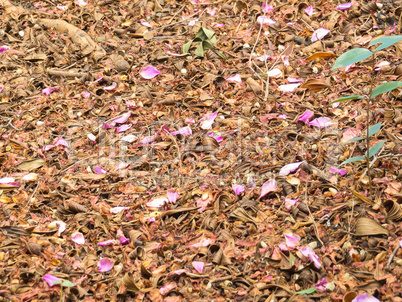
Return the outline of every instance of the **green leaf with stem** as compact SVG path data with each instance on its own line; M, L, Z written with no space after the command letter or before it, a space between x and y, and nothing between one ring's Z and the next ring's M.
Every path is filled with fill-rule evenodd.
M373 89L371 94L370 99L374 99L377 96L383 93L385 93L395 89L401 86L402 86L402 82L400 81L391 81L393 82L389 82L383 83Z
M379 123L378 123L374 125L369 127L368 130L368 136L370 137L377 133L381 128L382 124L381 122Z
M71 282L67 280L64 280L63 284L62 282L62 286L69 287L74 287L74 284Z
M386 140L384 140L369 148L368 152L369 156L368 157L370 158L376 154L381 148L384 145L385 141ZM365 156L367 157L367 152L366 150Z
M362 156L358 156L360 157L353 157L346 160L339 165L340 166L344 165L345 164L354 162L362 160L365 160L366 158Z
M203 45L201 42L197 48L194 53L198 56L202 57L204 56L204 52Z
M381 45L374 50L374 52L381 50L393 45L398 42L402 40L402 36L400 35L396 35L398 36L391 36L381 37L373 40L368 44L371 46L378 43L382 43L382 45Z
M363 48L356 48L346 52L336 59L336 60L331 70L334 70L340 68L345 67L352 64L366 59L372 55L373 53L367 49Z
M355 137L345 142L345 144L357 141L362 140L365 138L363 137Z
M228 58L222 53L216 50L214 50L215 53L223 59L226 60L228 60Z
M317 287L314 287L304 290L296 292L294 293L299 294L310 294L314 293L317 289Z
M204 32L208 39L212 41L215 36L215 32L206 28L202 27L201 28L203 32Z
M350 96L342 97L328 104L329 105L334 104L332 103L342 102L350 100L359 99L366 99L362 96L358 95L352 95Z

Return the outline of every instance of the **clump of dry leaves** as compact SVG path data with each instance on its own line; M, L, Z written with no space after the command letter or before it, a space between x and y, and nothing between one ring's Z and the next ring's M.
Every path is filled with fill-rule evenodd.
M370 61L331 73L331 67L336 57L351 48L366 47L374 37L400 34L401 1L335 3L331 1L204 1L130 0L19 1L0 0L0 106L1 112L0 169L0 301L55 301L61 298L69 301L401 301L402 252L400 246L402 207L401 183L402 115L400 90L394 90L372 105L372 122L383 122L382 130L371 140L374 145L379 139L387 141L370 171L375 187L370 197L364 164L338 166L347 158L364 154L365 144L342 144L365 130L366 113L362 100L327 105L341 96L369 93L370 68L375 68L379 82L397 80L402 73L401 55L402 43L377 53L375 67ZM200 53L195 45L183 54L183 45L194 39L202 27L215 33L216 44Z

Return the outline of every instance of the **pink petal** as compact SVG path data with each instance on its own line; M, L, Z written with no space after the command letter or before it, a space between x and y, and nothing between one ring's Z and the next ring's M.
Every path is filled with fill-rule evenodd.
M332 125L330 118L326 117L322 117L315 119L307 124L310 125L315 126L320 128L324 128L328 127Z
M53 87L42 89L42 93L48 95L50 95L52 92L57 91L58 91L60 87L58 86L54 86L56 87Z
M263 13L267 13L274 10L273 6L269 4L266 4L265 1L262 5L262 11Z
M114 263L111 259L107 258L104 258L100 260L97 265L98 267L98 271L101 272L105 272L109 271L113 268L114 264Z
M127 108L131 108L136 107L136 103L135 100L127 100L126 103Z
M285 167L282 167L279 173L280 176L285 176L292 172L296 171L304 161L302 161L300 162L293 163L283 166Z
M287 84L281 85L277 88L281 91L284 92L292 92L298 87L302 84L299 83L294 83L296 84Z
M1 184L5 184L14 183L15 181L15 179L11 177L3 177L5 178L0 178L0 182Z
M81 8L81 6L86 6L88 3L83 0L78 0L78 4Z
M113 120L112 123L118 124L122 124L126 123L131 115L131 112L128 112L121 115L121 116Z
M66 230L66 223L65 223L61 221L57 221L53 222L58 226L58 232L57 234L60 238L61 234L62 233Z
M329 32L330 34L330 30L323 28L318 28L313 34L311 38L311 41L314 42L323 39Z
M315 253L310 246L307 245L307 246L300 248L299 249L300 253L304 256L309 258L310 260L310 261L314 262L314 264L318 270L321 266L321 264L318 257Z
M93 134L89 133L87 136L90 141L91 139L91 141L96 143L96 138Z
M117 85L114 81L112 84L113 85L108 86L104 86L103 89L106 91L110 91L115 89Z
M148 66L144 68L140 71L140 75L145 79L151 79L161 73L156 69L156 68L151 65Z
M105 240L107 241L99 242L98 241L98 245L101 246L106 246L115 244L115 240Z
M285 234L285 240L286 244L291 250L295 248L299 243L300 241L300 237L298 235L294 234Z
M125 124L127 125L123 125L117 128L116 127L116 132L118 133L126 131L132 127L132 124Z
M116 214L126 210L128 210L131 208L127 207L114 207L110 209L110 212Z
M72 241L79 245L81 245L85 244L85 239L82 233L78 232L76 232L72 234Z
M204 200L201 198L199 198L196 202L197 207L201 207L197 210L200 212L202 212L210 205L210 201L208 197L206 200Z
M57 6L56 7L56 8L64 11L68 9L68 7L67 6L59 5Z
M187 126L182 128L177 131L175 131L170 134L175 135L176 135L180 134L186 136L193 134L192 133L192 132L191 128Z
M241 185L237 184L234 184L232 187L232 188L236 195L237 195L245 191L245 187Z
M60 145L67 147L69 147L68 143L62 138L60 137L58 137L55 142L54 144L57 146Z
M88 98L90 97L90 93L88 92L82 92L83 97Z
M2 53L6 51L11 49L9 46L5 45L1 46L0 47L0 53Z
M282 71L280 69L276 68L274 68L274 69L268 72L267 74L269 77L278 78L282 76Z
M129 165L128 163L123 162L119 162L119 164L118 164L114 167L118 170L127 168Z
M313 285L316 287L317 287L318 290L324 291L326 290L326 286L328 283L326 278L324 277L323 279L319 280L317 284Z
M2 85L0 85L0 92L2 92L4 88L4 86Z
M217 142L219 142L223 141L223 137L219 135L215 135L215 133L211 131L212 132L208 132L206 135L209 137L210 137L214 138Z
M284 207L288 210L290 210L292 206L293 206L300 200L298 199L291 199L287 198L285 199L285 203Z
M43 276L43 279L47 282L50 287L54 287L52 286L57 285L53 283L57 281L63 281L63 279L61 279L55 276L51 275L47 275Z
M297 121L303 121L301 122L307 123L311 120L314 115L314 112L309 110L307 110L302 114L303 115L299 117Z
M337 6L337 9L342 10L346 10L352 7L352 3L344 3L346 4L341 4Z
M97 174L104 174L108 172L104 170L99 166L95 166L94 168L93 166L93 171Z
M46 145L41 149L44 151L48 151L57 146L53 145Z
M155 136L147 136L149 137L145 137L141 142L143 144L148 144L154 141L155 140Z
M309 6L304 10L305 12L308 16L312 16L313 14L313 6L309 5L311 6Z
M129 135L127 135L121 138L121 140L126 142L130 143L137 139L137 137L135 135L131 134Z
M269 180L263 184L261 191L261 193L260 198L261 198L270 193L273 192L277 191L278 189L276 182L274 179L271 179Z
M349 128L344 131L342 139L342 142L346 142L350 140L355 137L360 136L358 135L362 132L360 130L352 128Z
M399 240L400 247L402 248L402 240Z
M177 287L176 283L169 283L169 284L162 286L159 291L162 296L164 296Z
M161 198L156 198L151 201L146 203L146 205L147 207L158 208L163 206L164 204L169 202L169 201L167 197L159 197Z
M257 23L258 23L262 26L267 26L275 24L276 22L269 18L265 16L259 16L257 19Z
M193 19L195 20L191 20L188 24L188 26L192 27L193 26L195 25L196 21L198 21L198 19Z
M221 24L216 23L212 23L212 26L215 27L224 27L225 25L226 24L220 23Z
M168 200L170 203L174 203L179 198L180 194L177 192L172 190L168 190L167 195Z
M131 241L130 239L125 237L123 231L120 229L118 229L116 235L119 240L121 244L122 245L126 245L130 243Z
M140 23L144 26L151 28L152 28L152 25L148 22L144 20L141 20Z
M217 116L217 112L213 112L215 113L207 114L201 119L201 128L204 129L211 129L214 121Z
M185 119L185 122L188 124L194 124L195 122L196 121L192 118L189 118Z
M227 78L226 80L229 82L234 82L241 83L242 81L241 76L238 74L236 74L232 76Z
M194 261L193 260L192 265L197 272L201 274L203 273L203 268L204 270L205 263L200 261Z
M331 173L338 173L342 176L346 175L347 171L343 169L339 169L331 167L330 170Z
M352 302L382 302L373 296L370 296L366 293L367 294L360 294L353 299Z
M194 247L196 248L209 246L212 242L210 239L202 238L199 242L191 245L186 246L187 248Z
M292 83L299 83L304 81L302 79L292 78L290 77L286 79L289 81L287 82Z
M104 123L102 126L106 129L110 129L114 127L116 125L112 124Z
M211 16L215 16L216 12L217 12L217 8L215 7L216 8L208 7L207 9L207 13L211 15Z

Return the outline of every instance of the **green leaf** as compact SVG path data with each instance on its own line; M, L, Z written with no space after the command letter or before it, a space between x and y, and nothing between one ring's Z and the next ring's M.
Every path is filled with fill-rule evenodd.
M329 105L333 104L334 103L341 102L349 100L358 99L364 99L364 97L359 95L352 95L350 96L342 97L328 104Z
M195 54L198 56L202 57L204 56L204 52L203 45L202 43L200 44L199 45L195 51Z
M372 40L369 44L370 46L378 43L382 43L382 45L381 45L374 50L374 52L381 50L393 45L398 42L402 40L402 36L400 35L398 36L390 36L382 37Z
M208 41L203 41L202 44L204 51L207 50L211 49L213 48L212 44Z
M289 263L292 267L295 263L296 257L291 253L289 255Z
M212 40L215 35L215 32L206 28L202 27L201 28L201 29L205 34L209 40Z
M73 283L67 280L66 280L60 285L67 287L72 287L75 285Z
M379 151L386 141L384 140L369 148L369 158L371 158L373 156ZM367 156L367 152L366 150L365 156Z
M214 50L215 53L223 59L226 60L228 60L228 58L222 53L216 50Z
M193 42L193 40L190 41L183 45L183 53L188 53L190 49Z
M365 138L363 137L355 137L345 142L345 144L357 141L362 140Z
M202 27L201 27L198 32L197 31L196 38L202 39L200 40L203 41L204 41L208 39L208 37L205 33Z
M344 165L344 164L353 162L363 160L367 159L366 158L361 156L359 157L353 157L346 160L339 165L340 166Z
M371 94L370 99L374 99L377 96L383 93L385 93L395 89L401 86L402 86L402 82L400 81L393 81L391 82L386 82L381 84L373 89Z
M368 137L371 137L372 136L380 130L381 128L382 123L380 123L382 122L378 123L374 125L369 127L368 130Z
M356 48L346 52L336 59L336 60L331 70L336 70L334 69L345 67L352 64L366 59L372 55L373 53L367 49L363 48Z
M317 289L317 287L314 287L304 290L296 292L294 293L299 294L310 294L314 293Z
M51 283L54 285L61 284L63 281L64 280L58 280Z

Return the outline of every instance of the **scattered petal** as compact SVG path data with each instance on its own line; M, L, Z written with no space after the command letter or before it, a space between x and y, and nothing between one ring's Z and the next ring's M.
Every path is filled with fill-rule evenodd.
M76 232L71 235L72 237L72 241L79 245L81 245L85 244L85 239L82 233L78 232Z
M83 0L78 0L77 2L80 7L85 6L88 4L88 3Z
M269 77L278 78L282 76L283 75L281 70L278 68L274 68L274 69L268 72L267 74Z
M236 195L240 194L245 191L245 187L243 186L238 184L234 184L232 187L232 188Z
M299 162L288 164L281 168L280 172L279 173L280 176L285 176L292 172L296 171L304 161L300 161L302 162Z
M60 238L61 233L63 233L64 232L66 228L66 224L64 222L60 221L54 221L48 224L48 228L52 229L58 227L58 232L57 234Z
M150 23L144 20L141 20L140 23L144 26L151 28L153 27Z
M370 296L366 293L367 294L360 294L353 299L352 302L382 302L373 296Z
M205 263L200 261L194 261L193 260L192 265L197 272L201 274L203 273L203 268L204 270Z
M167 195L168 200L170 203L174 203L179 198L180 194L177 192L172 190L168 190Z
M313 6L309 5L311 6L309 6L304 10L305 12L308 16L312 16L314 12L313 11Z
M38 174L34 173L30 173L28 174L24 176L23 176L22 180L25 181L29 182L34 181L36 181L38 178Z
M269 180L263 184L261 191L261 193L260 198L261 198L270 193L273 192L277 191L278 189L276 182L274 179L271 179Z
M87 136L90 141L91 139L91 141L96 143L96 136L92 135L94 134L89 133Z
M164 204L169 202L169 201L167 197L159 197L154 199L149 202L146 203L146 205L147 207L158 208L163 206Z
M104 86L103 88L105 91L109 91L114 90L117 86L118 85L114 82L113 81L112 85L108 86Z
M328 283L326 278L324 277L323 279L319 280L317 284L313 285L316 287L317 287L318 290L324 291L326 290L326 286Z
M257 19L257 23L261 25L262 26L267 26L275 24L276 22L269 18L265 16L259 16Z
M123 125L117 128L116 127L116 132L118 133L126 131L132 127L132 124L125 124L127 125Z
M227 78L226 80L229 82L234 82L241 83L242 81L241 76L238 74L236 74L232 76Z
M273 6L271 4L267 4L265 1L262 5L262 11L263 13L267 13L274 10Z
M177 131L175 131L170 134L175 135L176 135L180 134L185 136L192 135L192 131L190 127L189 126L181 128Z
M207 13L211 15L211 16L215 16L216 12L217 12L217 8L216 7L212 8L213 7L207 7Z
M300 200L298 199L291 199L287 198L285 199L285 203L284 207L288 210L290 210L292 206L293 206Z
M300 241L300 237L298 235L294 234L285 234L285 240L287 247L291 250L292 250L296 247L297 247Z
M198 19L193 19L195 20L191 20L188 24L188 26L192 27L193 26L195 25L196 21L198 21Z
M338 173L342 176L346 175L347 171L343 169L339 169L331 167L330 170L331 173Z
M307 124L310 125L315 126L320 128L324 128L328 127L332 125L330 118L326 117L322 117L315 119Z
M131 208L127 207L114 207L110 209L110 212L116 214L126 210L128 210Z
M313 118L314 114L314 112L309 110L307 110L302 114L303 115L299 117L297 121L301 121L305 123L307 123Z
M292 84L287 84L281 85L277 88L281 91L284 92L292 92L298 87L302 84L300 83L296 83Z
M59 86L55 86L55 87L46 88L42 89L42 93L48 95L50 95L52 92L57 91L61 88Z
M119 117L113 120L112 123L117 124L122 124L126 123L131 115L131 112L126 112L128 113L125 113Z
M299 83L304 81L302 79L292 78L290 77L286 79L289 81L287 82L292 83Z
M132 134L128 135L127 135L120 139L123 141L130 143L137 139L137 136L136 136Z
M318 270L321 266L321 264L318 257L310 246L307 245L307 246L300 248L299 249L300 253L304 256L309 258L310 260L310 261L314 262L314 264Z
M6 51L11 49L9 46L5 45L1 46L0 47L0 53L2 53Z
M55 142L54 145L56 146L61 145L67 147L69 147L68 143L62 138L60 137L58 137Z
M98 271L101 272L106 272L110 271L113 267L114 266L114 262L110 259L108 258L104 258L100 260L97 265L98 267Z
M115 244L115 240L105 240L107 241L98 242L99 247L100 246L104 246L113 245Z
M196 248L209 246L212 242L212 240L206 238L202 238L199 242L191 245L186 246L187 248L194 247Z
M148 66L144 68L140 71L140 75L145 79L151 79L161 73L156 69L156 68L151 65Z
M93 171L97 174L104 174L108 172L106 171L99 166L95 166L94 168L93 166Z
M55 276L51 275L47 275L43 276L43 279L47 282L50 287L55 286L53 285L57 285L53 283L59 281L63 281L63 279L61 279Z
M159 293L163 296L167 295L170 291L174 290L177 286L177 284L175 283L170 283L168 284L163 286L159 289Z
M215 27L223 27L226 25L222 23L212 23L212 26Z
M214 121L217 116L217 112L213 112L215 113L206 114L200 121L201 121L201 126L199 126L203 129L211 129Z
M344 3L346 4L341 4L337 6L337 9L342 10L346 10L352 7L352 3Z
M0 183L3 184L7 184L14 183L15 181L15 179L11 177L3 177L5 178L0 178Z
M141 142L143 144L148 144L154 141L155 140L155 136L147 136L149 137L145 137Z
M329 33L330 33L330 30L323 28L318 28L313 34L310 41L315 42L322 39Z

